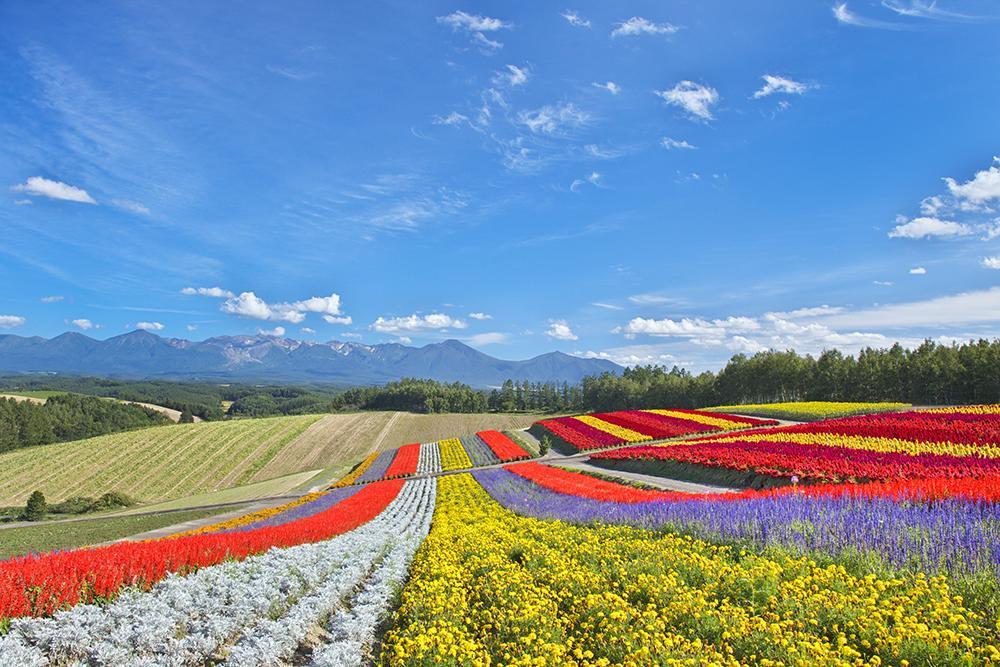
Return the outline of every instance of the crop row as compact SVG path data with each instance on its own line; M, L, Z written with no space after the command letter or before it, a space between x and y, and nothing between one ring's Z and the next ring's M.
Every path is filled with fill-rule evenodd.
M0 563L0 623L7 619L25 616L47 615L59 609L93 601L112 598L125 588L135 586L147 588L173 572L186 573L199 568L264 552L274 547L285 547L325 540L358 527L379 514L398 494L402 481L387 481L367 486L316 513L271 526L267 518L256 527L252 526L230 532L192 535L169 540L118 543L106 546L14 558ZM290 512L305 511L310 505L301 505Z
M435 499L435 480L408 482L395 499L373 520L349 533L320 542L271 551L240 561L229 561L186 576L171 576L148 591L130 590L105 607L81 605L47 619L20 619L12 622L9 634L0 638L0 656L21 665L80 663L90 664L273 665L287 661L308 642L314 665L359 665L373 646L378 626L386 616L394 591L403 582L408 564L428 530ZM309 642L321 626L325 631L326 642Z
M460 664L565 665L655 664L808 664L812 665L887 664L975 664L1000 659L995 621L963 606L943 577L903 576L884 578L852 575L844 568L774 551L762 556L737 547L715 545L692 537L599 523L585 527L521 516L500 508L468 474L440 479L438 503L431 531L414 562L395 623L383 643L382 663L397 665ZM528 482L500 468L475 473L482 480L503 474Z
M618 412L602 413L547 419L534 423L529 431L538 439L553 438L578 451L610 448L624 444L666 439L701 433L714 432L775 424L771 421L688 410L627 410Z

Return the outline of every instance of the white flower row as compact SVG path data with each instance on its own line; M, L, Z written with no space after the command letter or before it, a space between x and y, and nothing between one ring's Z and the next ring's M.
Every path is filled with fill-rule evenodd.
M430 442L421 444L418 458L417 473L434 473L441 472L442 470L440 449L437 442Z
M429 529L436 492L435 479L407 481L397 498L376 518L353 531L323 542L275 550L243 560L204 568L188 576L170 576L147 592L130 590L105 607L84 604L46 619L15 619L7 635L0 637L0 667L40 667L52 664L125 666L226 664L237 665L280 665L292 656L310 632L328 616L336 619L351 612L340 610L344 603L366 604L365 591L378 585L381 577L396 577L395 563L408 562ZM375 618L362 607L348 628L350 637L362 637L362 647L374 634L378 618L369 630L360 625Z

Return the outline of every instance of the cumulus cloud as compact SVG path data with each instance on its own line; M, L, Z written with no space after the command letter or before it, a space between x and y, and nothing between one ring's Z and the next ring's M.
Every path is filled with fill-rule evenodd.
M269 337L282 337L286 334L286 329L281 326L277 326L272 329L265 329L259 328L257 331L258 335Z
M760 329L760 324L755 318L730 316L729 318L708 320L699 318L684 318L677 320L668 318L658 319L637 317L632 319L626 325L614 328L611 333L621 333L630 338L640 334L658 337L709 338L722 338L731 333L744 333Z
M549 320L549 327L544 334L550 337L559 340L577 340L578 336L573 332L566 320L560 319L556 320Z
M590 114L577 108L571 102L559 105L546 105L537 109L519 112L517 117L519 122L535 133L547 134L551 135L561 133L567 129L577 128L587 125L591 119Z
M667 104L679 107L686 111L692 117L704 120L713 120L712 108L720 99L719 93L714 88L688 80L683 80L676 84L673 88L654 92L657 96L662 98Z
M909 270L909 273L913 275L925 275L928 271L923 267L914 267Z
M608 81L603 83L595 82L591 84L592 86L606 90L613 95L617 95L622 91L619 85L612 81Z
M136 324L135 327L137 329L147 331L160 331L164 329L165 325L159 322L153 321L154 322L142 321Z
M992 256L988 257L984 257L982 260L982 267L990 269L1000 270L1000 256Z
M949 237L969 235L974 232L973 228L966 224L953 221L942 220L934 217L921 216L901 223L894 227L889 233L889 238L902 238L917 239L933 237Z
M757 99L779 93L801 95L805 93L810 87L806 84L795 81L789 78L775 75L766 74L762 77L765 83L762 87L753 94L753 98Z
M51 295L47 296L41 297L40 301L43 303L53 303L60 302L64 300L64 296L60 295Z
M420 315L414 314L409 316L388 318L378 317L376 321L370 325L369 329L381 333L415 332L454 329L467 329L467 323L460 319L455 319L448 315L440 313L433 313L426 315Z
M588 28L592 27L590 21L579 16L577 12L573 10L567 10L560 14L567 22L575 27Z
M691 144L685 140L678 140L668 137L664 137L661 141L661 145L668 150L680 149L683 150L693 150L697 149L697 146Z
M91 330L94 326L91 320L84 318L80 318L78 319L74 319L71 323L78 328L82 330Z
M193 295L218 298L232 298L236 295L229 290L218 287L186 287L181 290L182 295Z
M656 23L642 17L633 16L627 20L616 24L611 33L611 38L645 35L668 35L673 34L679 31L679 27L669 23Z
M530 69L527 67L519 67L515 65L508 64L505 71L500 71L495 73L493 79L494 84L500 86L514 87L524 85L528 80L530 76Z
M973 205L982 205L993 200L1000 200L1000 157L994 157L994 164L987 169L979 171L969 181L960 184L953 178L944 178L950 194Z
M313 329L309 327L302 327L300 330L302 333L311 335L316 333L317 332Z
M413 343L412 339L408 336L398 336L393 342L403 345L409 345Z
M492 315L482 312L474 312L469 314L469 317L472 319L481 321L493 319Z
M321 314L329 323L349 324L352 320L341 313L340 295L336 294L324 297L313 297L300 301L269 304L251 291L227 298L220 308L223 312L247 318L276 321L284 321L296 324L303 322L307 313Z
M50 180L40 176L28 177L25 183L16 185L11 188L13 191L35 196L41 196L53 199L91 204L98 204L85 190L59 181Z
M25 324L27 320L25 317L12 315L0 315L0 329L7 329L19 327Z

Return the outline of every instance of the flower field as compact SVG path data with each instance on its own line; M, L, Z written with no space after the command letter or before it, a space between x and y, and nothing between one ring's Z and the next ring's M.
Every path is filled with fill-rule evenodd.
M502 508L469 474L442 478L432 530L416 557L394 623L383 643L383 665L638 665L661 664L724 665L752 664L773 665L987 664L1000 658L996 620L964 606L944 577L859 575L844 567L774 550L765 556L738 546L717 545L694 537L602 523L586 527L522 516ZM492 469L476 473L481 480L509 471ZM573 505L573 497L563 495L563 505Z
M1000 474L1000 413L981 408L974 410L909 411L852 417L784 427L710 436L667 446L639 446L594 454L592 459L602 462L641 461L662 463L677 474L683 474L683 468L732 470L778 481L833 482L908 479L978 477Z
M546 419L536 422L529 430L537 439L552 438L574 450L581 451L610 448L624 444L666 439L696 434L722 431L774 424L773 421L688 410L629 410L623 411Z
M728 405L704 408L705 411L744 414L753 416L796 421L811 421L899 410L911 407L909 403L875 402L836 402L806 401L804 402L793 402L762 404Z

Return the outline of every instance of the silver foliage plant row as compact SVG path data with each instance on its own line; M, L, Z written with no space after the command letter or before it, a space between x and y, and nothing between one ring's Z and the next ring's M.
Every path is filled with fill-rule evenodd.
M171 576L147 591L128 591L107 606L81 605L48 618L14 620L8 634L0 638L0 667L43 667L51 665L79 665L139 667L220 664L237 667L286 665L306 643L312 646L311 663L320 667L361 665L370 655L376 632L405 576L414 554L429 530L436 496L436 479L407 481L399 494L378 517L353 531L322 542L271 551L242 560L204 568L188 576ZM321 644L313 646L316 635Z

